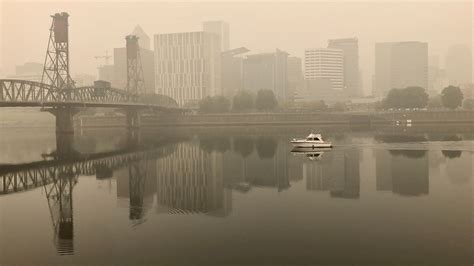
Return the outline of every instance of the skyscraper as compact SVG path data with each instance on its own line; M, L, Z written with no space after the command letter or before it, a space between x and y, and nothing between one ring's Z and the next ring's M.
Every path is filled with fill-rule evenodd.
M185 32L181 33L160 34L154 35L155 57L155 85L157 93L169 96L177 101L181 105L197 105L198 101L208 96L221 95L221 57L220 40L217 34L205 32Z
M334 39L328 41L328 48L336 49L340 49L343 51L344 71L343 69L344 77L344 87L347 92L349 96L362 96L362 92L359 86L360 82L359 81L360 70L359 69L359 57L358 38L346 38L344 39Z
M279 101L285 100L287 93L287 63L288 53L277 49L274 53L265 53L255 54L247 56L243 63L243 72L244 88L256 93L260 90L265 89L272 90Z
M333 89L343 89L344 83L344 73L343 54L343 50L339 49L321 48L317 49L311 49L305 50L305 69L304 78L307 80L311 80L320 79L329 80Z
M376 43L375 48L375 86L373 94L379 96L385 96L391 88L403 88L411 86L417 86L428 89L428 43L424 42L416 42L398 42Z
M149 37L141 27L140 25L137 25L131 34L136 36L139 38L138 41L140 48L150 50L150 39Z
M287 77L288 85L286 99L292 101L294 100L294 98L296 91L300 89L303 85L303 77L302 62L301 58L291 56L293 57L288 57L287 68Z
M221 51L225 51L229 50L230 47L229 24L223 21L206 21L202 23L203 29L204 32L217 34L220 38L221 47Z
M222 85L223 95L230 99L237 94L238 91L244 90L243 83L243 54L249 51L246 47L240 47L222 52L221 57L222 55L221 61Z
M450 85L453 85L457 86L470 83L472 82L472 56L469 47L462 45L453 45L449 50L446 56L445 63L446 74Z

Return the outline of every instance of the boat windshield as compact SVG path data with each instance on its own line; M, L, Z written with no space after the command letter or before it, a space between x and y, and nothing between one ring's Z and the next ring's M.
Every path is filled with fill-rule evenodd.
M307 140L312 141L320 141L320 139L315 137L313 138L307 138Z

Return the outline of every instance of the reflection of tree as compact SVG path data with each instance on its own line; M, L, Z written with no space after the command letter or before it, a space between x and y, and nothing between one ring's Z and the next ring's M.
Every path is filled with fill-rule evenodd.
M462 139L462 138L456 135L451 135L444 137L443 140L446 141L461 141Z
M201 137L199 140L199 144L201 149L208 153L215 151L223 153L229 150L231 146L230 142L230 138L224 137Z
M270 137L262 137L264 136L260 137L256 140L256 146L257 152L260 158L273 158L275 154L277 147L278 143L277 142L274 138Z
M390 150L390 154L398 156L404 156L408 158L421 158L425 156L426 152L426 150Z
M442 154L446 157L452 159L461 157L462 151L458 150L442 150Z
M427 140L424 136L420 135L375 135L374 139L380 142L386 143L390 143L409 142L416 142L427 141Z
M242 157L246 158L247 157L253 152L254 148L254 141L252 138L246 137L236 137L234 140L233 144L233 148L235 152L236 152L243 156Z

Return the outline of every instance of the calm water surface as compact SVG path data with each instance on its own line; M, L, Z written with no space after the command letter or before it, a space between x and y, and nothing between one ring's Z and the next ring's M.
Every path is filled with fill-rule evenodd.
M472 197L473 133L463 127L442 129L393 128L362 130L328 127L320 130L336 147L329 151L306 153L292 153L288 139L307 135L311 128L160 129L131 134L118 130L78 132L74 137L55 137L54 129L0 129L0 264L142 264L258 264L425 264L472 265L473 245L473 201Z

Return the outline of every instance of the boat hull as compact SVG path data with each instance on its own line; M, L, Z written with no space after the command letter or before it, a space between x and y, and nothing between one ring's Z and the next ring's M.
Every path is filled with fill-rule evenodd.
M291 142L295 148L309 148L313 149L324 148L332 148L332 144L330 143L320 143L302 142Z

